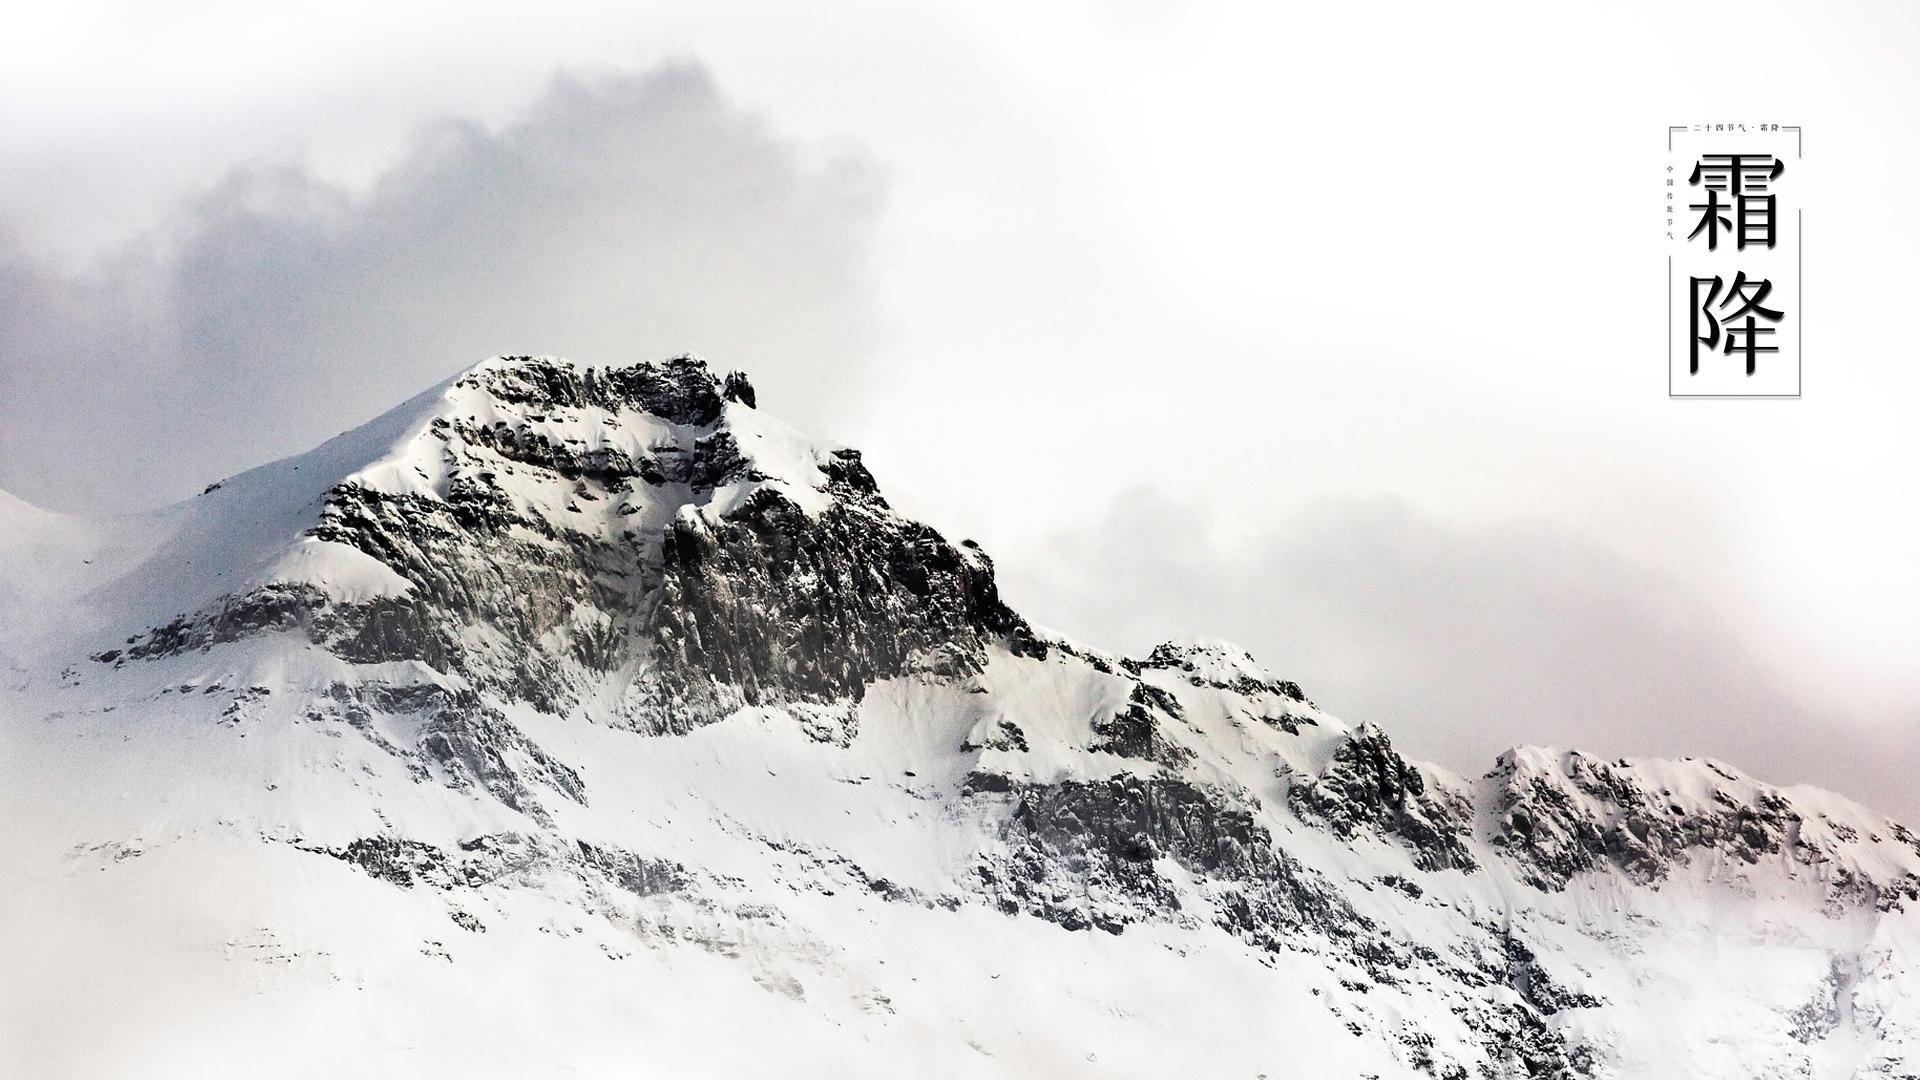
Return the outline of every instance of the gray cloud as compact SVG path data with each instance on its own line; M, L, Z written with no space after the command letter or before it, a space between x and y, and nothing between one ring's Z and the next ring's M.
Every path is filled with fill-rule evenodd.
M1097 645L1137 652L1172 636L1217 636L1236 641L1281 675L1298 679L1319 704L1348 719L1378 721L1409 752L1477 776L1504 748L1524 744L1558 745L1607 755L1712 756L1773 781L1818 783L1909 819L1920 816L1898 755L1884 754L1889 734L1796 699L1685 583L1636 565L1599 545L1545 524L1515 523L1476 529L1453 529L1392 498L1324 498L1302 508L1276 530L1245 544L1221 538L1206 504L1142 490L1123 498L1094 527L1057 534L1047 550L1000 559L1007 594L1027 615Z
M0 251L0 486L41 504L67 509L151 503L187 494L215 477L306 447L375 414L469 362L500 352L556 352L594 363L651 359L690 349L751 370L802 424L848 409L846 386L870 360L875 325L868 278L870 241L882 206L878 171L858 152L831 154L781 138L726 100L703 69L682 63L634 77L556 80L519 123L495 133L454 119L424 127L401 159L366 192L342 190L293 165L244 166L179 210L168 228L130 243L81 273L65 273L4 244ZM821 379L819 363L841 378Z

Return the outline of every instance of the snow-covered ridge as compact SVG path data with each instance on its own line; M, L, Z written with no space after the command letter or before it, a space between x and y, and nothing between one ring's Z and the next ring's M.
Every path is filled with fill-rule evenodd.
M346 601L405 595L409 583L365 553L316 533L344 488L443 503L492 480L517 512L601 536L631 526L654 527L683 509L724 514L764 487L813 513L825 506L819 450L778 421L753 411L751 385L734 373L731 392L694 357L624 368L589 368L550 358L518 357L487 360L315 449L214 483L198 497L152 514L94 524L92 532L141 535L149 542L143 561L116 576L93 574L81 590L120 610L128 621L157 622L196 611L206 604L262 586L309 586ZM712 444L736 448L740 459L722 483L665 485L642 504L615 508L588 505L579 496L592 482L596 462L689 462ZM527 468L512 459L539 450L549 468Z
M744 375L717 376L695 357L618 369L521 356L485 362L310 452L232 477L178 507L103 524L41 513L0 495L0 598L16 616L0 623L0 910L21 911L0 950L114 986L147 964L175 991L110 1004L167 1031L183 1068L262 1071L313 1014L370 1034L371 1059L321 1041L303 1048L315 1075L407 1063L409 1073L626 1075L637 1053L680 1074L892 1075L904 1054L949 1075L1900 1076L1920 1045L1915 971L1920 842L1904 827L1830 792L1768 785L1717 761L1606 761L1572 751L1518 748L1472 779L1400 755L1386 730L1327 714L1301 687L1225 641L1168 642L1143 656L1115 656L1031 626L999 599L988 555L895 513L856 451L816 446L763 413ZM20 1037L22 1075L111 1073L80 1044ZM0 976L0 1037L25 1031L27 986ZM246 1012L278 1037L258 1047L207 1018ZM782 1054L733 1038L744 1023Z

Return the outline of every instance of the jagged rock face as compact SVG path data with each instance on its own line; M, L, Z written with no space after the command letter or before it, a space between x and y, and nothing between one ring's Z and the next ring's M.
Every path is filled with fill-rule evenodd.
M1419 769L1399 755L1384 732L1369 727L1340 742L1329 764L1316 775L1301 778L1290 792L1295 811L1323 822L1339 836L1350 839L1364 829L1402 838L1414 855L1415 865L1424 870L1459 869L1471 871L1477 866L1465 843L1471 833L1472 805L1463 794L1442 790L1429 791Z
M678 425L709 426L719 417L723 405L722 386L699 359L684 355L659 364L640 364L622 368L592 368L528 357L511 357L508 363L469 377L491 396L504 404L539 410L595 408L616 414L624 410L639 410ZM734 399L750 399L753 392L743 376L734 372L726 387Z
M1514 751L1477 782L1405 758L1379 728L1343 723L1243 651L1220 642L1165 643L1142 657L1114 657L1033 628L1001 600L987 554L895 513L857 451L813 448L760 414L752 383L689 358L616 370L513 357L482 365L360 444L212 487L195 512L297 526L207 577L219 586L85 647L94 656L0 710L38 722L12 759L103 778L73 803L128 815L68 843L102 881L219 835L263 860L293 858L347 910L419 912L421 957L456 964L495 946L582 980L541 943L595 939L594 965L690 948L747 971L748 998L705 985L730 1019L769 998L805 1004L804 1032L831 1031L845 1054L879 1054L892 1016L946 1052L978 1053L987 1074L1074 1071L1086 1058L1021 1057L1012 1032L1077 1006L1057 974L1094 956L1122 956L1082 1018L1132 1017L1098 1047L1126 1075L1169 1039L1210 1054L1188 1030L1233 1002L1142 996L1218 958L1258 1011L1223 1040L1251 1046L1278 1024L1287 1037L1196 1073L1485 1077L1810 1075L1817 1056L1862 1040L1860 1075L1900 1076L1919 1049L1910 907L1920 893L1920 841L1901 826L1838 799L1773 788L1711 763L1608 763L1575 753ZM227 768L137 799L135 777L180 738L226 739L190 759ZM942 1029L974 974L1029 1005L999 1029ZM623 1023L710 969L679 960L618 1013ZM1667 1014L1705 997L1727 1005L1692 1019L1702 1045L1663 1043ZM307 501L273 502L279 488L325 467ZM384 1009L445 997L445 983L422 982ZM138 767L118 775L102 764L123 745ZM949 934L935 961L903 946ZM289 938L332 939L291 915ZM204 817L153 807L204 798ZM1338 1066L1299 1057L1340 1043ZM391 953L362 950L357 961L379 971ZM1714 1047L1742 1045L1731 1073Z
M1260 670L1251 656L1242 650L1221 643L1181 644L1169 642L1155 647L1145 659L1124 661L1130 671L1167 670L1181 672L1193 686L1208 686L1246 696L1267 693L1310 705L1299 685L1293 681L1274 678Z
M1164 725L1180 718L1181 708L1176 698L1159 688L1146 683L1134 683L1124 706L1093 722L1092 729L1096 739L1089 747L1094 751L1153 762L1176 769L1192 758L1192 751L1168 739Z
M426 843L388 837L357 838L340 849L313 849L351 865L374 878L402 888L428 887L444 890L474 889L509 877L530 883L551 875L571 875L593 884L604 884L642 898L684 890L693 883L687 868L668 860L643 859L625 851L604 849L582 841L569 846L556 846L537 837L505 834L479 836L450 852Z
M369 663L416 660L442 672L457 673L492 692L552 710L571 704L580 691L581 673L609 672L621 662L632 629L630 613L645 594L646 584L636 578L643 547L632 539L609 541L554 527L541 519L514 514L483 476L459 486L445 502L345 485L331 496L314 538L356 547L397 573L412 586L405 597L344 604L325 596L302 618L306 626L334 623L336 628L312 639L349 661Z
M1600 870L1617 872L1644 884L1656 883L1699 856L1749 866L1783 857L1816 869L1835 904L1869 904L1887 911L1920 897L1920 880L1908 874L1870 882L1832 855L1803 831L1804 817L1784 794L1763 790L1740 795L1744 779L1711 761L1700 766L1714 782L1705 808L1686 805L1670 787L1656 789L1634 776L1628 763L1610 763L1576 752L1567 752L1558 769L1548 771L1522 764L1514 753L1505 754L1488 778L1497 785L1499 815L1492 843L1517 858L1529 882L1539 888L1561 890L1579 875ZM1920 841L1898 823L1889 823L1887 839L1920 853ZM1836 831L1829 822L1825 831L1843 840L1858 840L1844 824Z
M478 789L542 824L551 824L538 790L584 804L587 798L579 773L549 755L473 691L427 684L399 687L370 684L357 687L336 683L308 711L310 721L344 723L404 763L417 780L432 780L460 790Z
M855 451L837 451L826 468L834 505L817 519L765 488L717 523L697 518L676 518L662 549L664 585L655 616L660 710L689 709L714 719L742 705L787 702L858 701L872 682L914 671L955 678L980 670L987 642L1029 638L1026 623L1000 602L988 558L976 549L953 546L932 529L900 519L889 510Z
M955 675L979 669L987 642L1031 636L1024 622L1000 601L987 555L893 514L856 450L838 449L816 459L824 507L802 508L742 453L734 432L719 427L727 401L753 407L752 385L736 371L723 384L694 359L603 370L515 357L459 381L486 405L435 418L423 436L440 458L445 481L429 492L387 490L353 478L329 491L310 538L362 551L406 582L403 595L346 601L320 589L271 583L178 618L104 658L135 660L290 629L352 663L416 661L495 694L557 713L574 706L612 672L639 671L620 706L621 721L652 732L684 732L747 705L856 703L871 682L915 671ZM576 432L640 416L670 427L672 436L636 453L616 445L586 445ZM526 477L564 493L566 513L539 512L514 493ZM714 493L730 484L748 489L737 505L712 513Z
M1512 926L1480 922L1464 928L1468 939L1445 954L1360 913L1330 881L1286 855L1263 824L1260 800L1251 794L1170 777L1118 777L1099 783L1024 784L975 773L967 784L971 798L991 806L1000 845L976 867L987 895L1003 912L1033 915L1069 930L1097 929L1117 935L1142 922L1210 925L1272 955L1336 941L1340 959L1364 975L1346 982L1350 989L1423 985L1462 997L1452 1006L1478 1050L1480 1075L1494 1075L1495 1062L1511 1062L1530 1076L1564 1078L1592 1075L1596 1051L1556 1030L1551 1018L1569 1009L1596 1008L1604 1003L1590 994L1565 989ZM1431 1075L1467 1076L1466 1065L1435 1048L1433 1038L1415 1024L1400 1031L1410 1065ZM1381 882L1419 902L1420 887L1395 876Z
M1028 912L1070 929L1095 927L1117 934L1130 922L1163 918L1183 912L1178 889L1154 864L1165 858L1207 883L1220 926L1270 948L1301 926L1346 927L1362 922L1332 891L1311 885L1273 844L1271 835L1229 793L1169 777L1112 779L1102 783L1000 784L976 776L972 788L974 798L1001 800L1001 835L1009 854L984 861L978 872L990 896L1003 910Z

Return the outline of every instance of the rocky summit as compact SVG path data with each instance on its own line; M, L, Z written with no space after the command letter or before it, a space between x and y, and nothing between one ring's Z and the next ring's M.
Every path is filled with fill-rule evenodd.
M511 356L485 362L312 451L232 477L164 511L94 520L47 513L0 494L0 971L0 1073L24 1076L181 1075L1299 1077L1920 1077L1920 837L1829 791L1768 785L1716 760L1605 760L1570 750L1518 748L1470 779L1401 755L1385 730L1328 715L1305 689L1225 642L1171 641L1142 656L1115 655L1033 626L1001 599L987 553L896 513L857 450L818 446L765 414L749 380L688 357L625 368Z

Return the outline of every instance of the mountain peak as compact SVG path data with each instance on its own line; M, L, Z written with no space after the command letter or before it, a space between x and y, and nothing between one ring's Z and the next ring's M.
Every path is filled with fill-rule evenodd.
M724 385L698 354L686 353L658 363L640 363L623 367L586 366L556 357L504 356L484 361L454 379L454 391L477 390L504 404L536 408L597 408L613 414L630 410L647 413L671 423L699 426L711 425L719 418L725 402Z
M1279 678L1257 661L1248 650L1225 640L1210 638L1183 638L1166 641L1155 647L1145 659L1131 662L1143 669L1173 669L1185 672L1196 685L1205 684L1246 693L1267 691L1303 702L1307 699L1297 683Z
M116 665L289 630L351 662L414 662L499 696L549 710L588 709L612 723L673 730L713 721L746 703L856 703L872 680L914 671L977 668L985 643L1026 626L998 600L990 560L894 513L856 451L818 446L754 407L752 385L738 373L719 379L698 356L684 355L660 363L598 368L549 357L499 357L479 364L389 414L310 453L233 479L190 507L191 551L172 544L165 559L206 559L205 551L247 553L241 564L198 570L201 588L169 619L100 654Z

